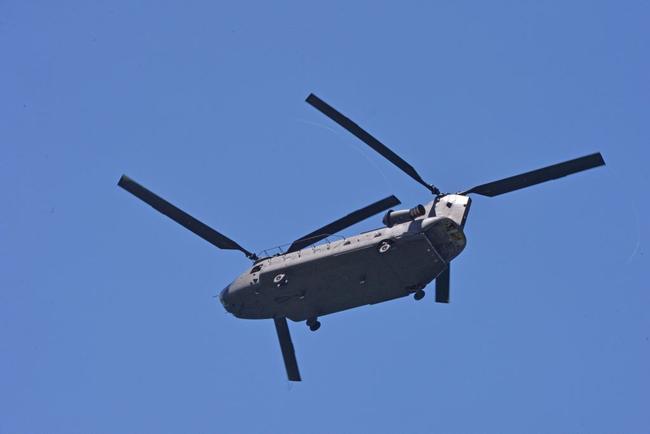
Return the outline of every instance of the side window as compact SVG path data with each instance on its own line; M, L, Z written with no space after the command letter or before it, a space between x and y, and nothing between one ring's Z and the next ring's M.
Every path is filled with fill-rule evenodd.
M255 266L251 269L250 274L253 274L258 272L262 269L262 265L260 264Z

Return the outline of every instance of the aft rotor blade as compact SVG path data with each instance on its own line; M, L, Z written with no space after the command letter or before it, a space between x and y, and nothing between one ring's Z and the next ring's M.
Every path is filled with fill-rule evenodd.
M117 184L124 189L148 204L155 209L217 247L223 249L240 250L248 257L252 259L256 259L255 255L224 235L211 228L144 187L125 175L123 175Z
M299 250L318 242L330 235L334 234L346 228L364 220L374 215L402 203L394 196L392 195L370 205L355 211L295 241L291 245L288 249L287 253Z
M312 93L307 97L306 102L314 107L364 142L403 171L428 189L434 194L438 194L439 192L436 187L424 181L413 167L394 152L347 117L335 109L327 103Z
M301 381L301 377L299 371L295 354L294 346L293 346L286 318L282 317L283 318L274 318L274 321L283 357L288 379L291 381Z
M463 194L475 193L485 196L492 197L545 182L593 168L605 165L605 161L600 153L592 154L546 167L507 178L477 186L462 193Z
M447 268L436 278L435 283L435 301L439 303L449 303L450 295L450 264L448 264Z

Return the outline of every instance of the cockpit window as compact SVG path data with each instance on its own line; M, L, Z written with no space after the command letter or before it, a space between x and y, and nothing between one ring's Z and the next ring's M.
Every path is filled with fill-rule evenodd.
M256 265L251 269L250 274L253 274L258 272L262 269L262 265Z

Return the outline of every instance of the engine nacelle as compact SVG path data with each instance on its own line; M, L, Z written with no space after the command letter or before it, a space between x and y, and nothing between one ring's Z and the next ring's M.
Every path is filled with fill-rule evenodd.
M388 227L392 227L394 225L414 220L418 217L423 216L426 212L426 208L422 205L418 205L410 209L396 211L390 210L386 213L382 220L384 224Z

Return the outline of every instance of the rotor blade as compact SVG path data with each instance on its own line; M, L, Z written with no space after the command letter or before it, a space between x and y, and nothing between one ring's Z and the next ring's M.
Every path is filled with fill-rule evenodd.
M306 102L314 107L364 142L403 171L428 189L434 194L440 193L434 186L424 181L414 168L390 149L351 120L324 101L312 93L307 97Z
M401 203L395 196L392 195L370 205L355 211L342 218L335 221L293 242L286 252L288 253L300 250L346 228L364 220L376 214L388 209Z
M298 367L294 349L291 338L286 318L282 317L283 318L274 318L274 321L283 357L288 379L291 381L301 381L301 378Z
M148 204L152 207L217 247L223 249L241 250L248 257L252 259L257 258L254 254L243 248L239 244L201 222L155 194L139 184L125 175L122 175L117 185L124 189Z
M481 185L475 187L462 193L463 194L475 193L485 196L492 197L555 179L600 166L605 165L604 159L600 153L595 153L590 155L585 156L546 167Z
M435 285L435 301L439 303L449 303L450 295L450 264L448 264L446 269L436 278Z

